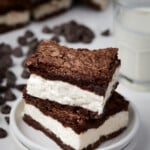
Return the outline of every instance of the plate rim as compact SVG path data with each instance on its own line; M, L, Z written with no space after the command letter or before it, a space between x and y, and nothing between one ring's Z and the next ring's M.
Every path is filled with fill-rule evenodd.
M14 105L10 115L10 127L11 127L13 131L15 131L16 134L15 135L19 138L17 139L21 139L22 142L27 144L29 148L30 147L33 147L35 149L42 150L46 150L48 149L44 148L36 143L30 140L23 134L22 134L21 130L17 127L17 124L15 120L16 120L15 117L16 111L19 105L21 105L22 102L23 104L23 99L21 98L20 97ZM117 142L112 144L113 145L110 145L105 148L99 149L102 150L108 150L113 149L117 147L122 146L126 143L130 143L128 142L131 141L138 131L138 130L140 126L140 120L139 113L137 109L133 103L131 102L130 101L129 107L130 111L131 109L134 115L134 121L135 119L134 127L127 136L126 136Z

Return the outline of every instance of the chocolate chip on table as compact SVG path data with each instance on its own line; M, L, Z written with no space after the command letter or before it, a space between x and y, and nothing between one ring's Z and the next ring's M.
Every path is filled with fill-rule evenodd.
M13 61L11 57L8 55L1 57L0 60L0 69L6 69L12 66L13 65Z
M8 87L0 85L0 93L2 93L7 92L5 91L9 88Z
M10 89L6 91L4 95L4 99L7 101L12 101L16 100L16 96L12 91L11 89Z
M5 75L7 83L6 83L8 87L14 87L16 81L16 77L14 73L13 72L8 70L6 73L6 75Z
M17 57L22 57L23 55L23 53L21 47L16 47L12 52L13 55Z
M24 69L21 75L22 78L27 79L29 78L30 74L26 69Z
M61 26L55 26L52 30L53 33L57 35L63 35L64 31L63 25L59 25Z
M9 116L5 116L5 118L4 118L7 124L9 124L10 121Z
M6 104L7 105L2 106L1 111L2 114L9 114L11 110L11 107L10 106Z
M7 131L2 128L0 128L0 138L4 138L7 137L8 134Z
M30 38L34 36L34 34L31 30L27 30L24 35L26 38Z
M108 29L104 31L100 34L103 36L110 36L110 30Z
M37 38L35 38L31 40L28 44L29 50L36 51L36 50L38 46L39 42Z
M0 98L0 106L4 104L5 104L6 101L5 100L1 95Z
M12 49L10 45L3 43L1 43L0 46L0 55L10 55L12 51Z
M42 30L42 32L47 34L52 33L52 31L48 26L44 26Z
M52 37L51 40L59 43L60 41L59 37L55 35L55 36Z
M19 37L18 38L18 43L22 46L26 46L28 42L27 41L26 37L22 36L21 36Z
M24 88L26 85L27 84L19 84L15 86L15 88L22 92Z

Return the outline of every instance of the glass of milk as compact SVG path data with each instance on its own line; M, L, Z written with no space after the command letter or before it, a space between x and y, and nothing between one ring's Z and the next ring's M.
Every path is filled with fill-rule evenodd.
M114 20L115 20L114 26L115 44L119 49L119 56L121 60L121 63L120 78L122 82L131 87L138 90L150 91L150 0L116 0L115 3L115 16Z

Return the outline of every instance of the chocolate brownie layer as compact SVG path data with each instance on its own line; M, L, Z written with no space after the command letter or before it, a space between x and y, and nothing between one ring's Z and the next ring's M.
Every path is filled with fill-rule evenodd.
M34 120L29 116L28 115L24 115L23 119L27 124L31 126L37 130L40 130L41 131L50 138L54 140L63 150L74 150L74 149L70 147L71 146L64 144L58 137L57 138L55 134L48 130L44 128L41 124ZM90 145L86 148L82 149L85 150L92 150L94 149L104 142L117 136L122 133L125 129L126 128L124 128L120 129L120 130L106 136L99 137L101 138L96 142L91 145Z
M45 40L40 43L40 44L38 48L38 52L30 56L27 60L25 64L29 69L31 73L33 73L41 76L44 78L51 80L60 80L68 82L72 84L74 84L84 89L86 89L102 95L105 95L109 82L112 80L112 77L116 69L120 64L120 61L117 56L118 49L114 48L110 48L98 50L95 50L91 51L87 49L75 49L69 48L62 46L55 42Z
M5 33L10 31L13 30L21 28L29 24L30 23L26 23L24 24L18 24L11 26L6 25L2 24L4 25L0 24L0 33Z
M128 109L129 102L125 100L124 99L122 96L115 92L113 94L106 104L104 109L103 114L102 114L98 116L98 115L83 108L65 105L62 105L55 102L52 102L48 100L43 100L27 95L24 91L24 98L26 103L33 105L46 115L51 117L57 120L62 123L65 127L71 127L76 133L80 133L85 131L89 129L90 128L96 128L103 124L109 117L119 112L123 111L127 111Z

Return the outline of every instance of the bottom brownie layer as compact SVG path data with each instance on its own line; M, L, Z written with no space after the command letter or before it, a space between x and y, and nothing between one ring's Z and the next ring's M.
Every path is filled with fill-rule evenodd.
M24 115L23 120L29 125L36 129L41 131L50 138L54 140L62 149L67 150L74 150L73 148L68 145L64 144L56 135L42 126L41 124L34 120L28 115ZM106 136L103 136L99 138L99 140L83 149L84 150L92 150L99 146L102 143L117 136L122 133L125 129L126 128L121 128L123 129L120 129L117 131Z

